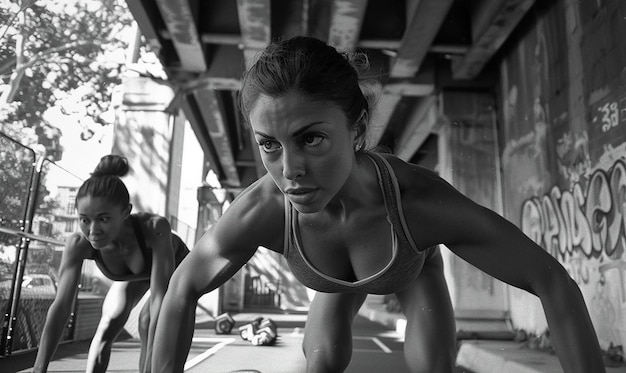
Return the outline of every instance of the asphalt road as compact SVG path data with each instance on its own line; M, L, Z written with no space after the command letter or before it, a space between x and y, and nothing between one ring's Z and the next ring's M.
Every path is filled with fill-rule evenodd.
M237 323L231 334L216 335L211 323L200 325L195 329L194 340L188 358L185 371L190 373L209 372L227 373L235 371L244 372L279 373L295 373L304 371L304 358L301 350L301 346L306 315L294 315L252 314L233 315ZM358 316L353 326L353 357L346 373L367 373L382 372L409 373L403 360L402 345L402 337L379 324ZM260 315L271 318L277 323L279 338L274 346L254 346L249 342L242 340L236 328ZM49 367L49 372L84 372L89 342L83 341L61 345ZM117 373L136 372L140 346L138 339L126 338L114 344L108 371ZM35 351L0 359L0 372L6 373L21 372L31 372Z

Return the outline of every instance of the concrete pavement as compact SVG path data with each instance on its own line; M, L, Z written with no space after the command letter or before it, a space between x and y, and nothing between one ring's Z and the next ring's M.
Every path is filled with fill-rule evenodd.
M556 355L540 350L529 348L525 342L517 342L511 339L502 338L502 331L494 330L489 332L497 339L486 339L464 340L460 341L460 346L456 361L458 366L469 370L475 373L564 373ZM377 301L366 301L359 313L362 316L387 326L400 332L406 324L403 314L387 312L383 304ZM606 373L626 373L626 363L622 362L619 366L606 366Z
M235 329L231 335L217 336L213 333L211 325L200 325L194 336L194 348L190 353L188 362L201 361L206 358L204 354L220 351L211 357L211 366L229 365L233 368L240 369L250 368L249 362L255 362L254 367L262 372L287 373L302 371L304 358L294 359L294 356L301 356L301 330L306 319L306 314L265 314L258 312L235 314L236 326L252 321L257 316L270 317L289 333L280 333L282 348L278 349L253 347L240 339ZM525 343L504 339L461 340L457 360L461 372L474 373L559 373L563 372L555 355L539 350L528 348ZM80 372L84 370L89 341L61 344L49 372ZM140 346L138 340L129 336L115 343L114 352L115 357L111 362L109 371L120 372L136 372L137 361ZM360 316L380 324L391 330L401 331L406 323L402 314L387 312L382 302L366 302L359 312ZM0 359L0 373L24 373L32 371L35 353L32 351ZM606 368L607 373L626 373L626 364ZM202 365L190 366L187 373L203 372ZM277 366L276 362L280 362L280 370Z

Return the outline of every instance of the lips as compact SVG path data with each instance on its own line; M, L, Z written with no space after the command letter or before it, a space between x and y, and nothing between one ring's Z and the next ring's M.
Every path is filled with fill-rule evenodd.
M302 204L306 204L310 203L315 197L317 193L317 189L311 188L296 188L292 189L288 189L284 192L292 203Z
M90 241L92 244L93 246L93 244L97 244L104 241L104 238L103 237L100 237L96 238L91 238Z

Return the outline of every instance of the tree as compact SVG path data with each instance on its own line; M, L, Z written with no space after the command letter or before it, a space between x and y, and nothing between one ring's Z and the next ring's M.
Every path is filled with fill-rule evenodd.
M0 135L0 226L20 231L24 224L23 220L25 216L27 201L27 194L29 190L31 181L31 172L34 167L35 155L33 152L8 138L4 136ZM19 241L19 237L2 233L0 233L0 246L5 245L15 245Z
M125 63L124 52L127 47L126 34L122 31L130 29L133 19L123 0L0 0L0 120L3 132L27 145L40 144L45 148L45 155L59 160L61 150L59 144L60 131L45 120L44 115L46 111L69 94L80 94L86 116L99 125L109 125L102 115L110 109L112 91L120 82Z
M0 114L1 132L9 137L0 136L0 223L13 226L22 219L25 203L25 193L29 190L30 170L34 165L33 156L59 160L61 156L60 130L47 121L45 113L54 107L69 115L79 111L87 123L104 126L110 123L102 116L110 109L112 92L121 81L121 76L124 70L128 31L134 22L124 0L0 0ZM43 185L39 193L38 211L50 211L54 206L45 203L48 192ZM37 151L36 155L8 140L8 137ZM79 105L60 105L65 101L79 102ZM94 129L85 127L85 133Z

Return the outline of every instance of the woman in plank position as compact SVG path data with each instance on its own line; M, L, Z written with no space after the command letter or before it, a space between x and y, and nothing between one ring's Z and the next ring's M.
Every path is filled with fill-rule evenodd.
M102 158L89 179L84 182L77 192L76 201L80 231L72 235L67 239L60 266L57 294L48 312L33 372L46 372L67 322L77 292L83 260L94 260L103 274L114 282L108 291L102 307L102 316L89 350L86 372L106 372L113 343L122 330L132 310L149 288L150 297L141 310L138 323L141 342L141 351L139 365L139 372L149 372L155 330L165 292L174 269L189 252L184 242L173 232L166 218L150 213L131 213L132 206L129 201L129 193L121 178L130 170L126 158L115 155L109 155Z
M303 344L307 372L342 372L349 365L352 351L351 325L367 294L396 294L407 320L404 349L406 362L412 372L453 372L456 352L455 322L438 245L445 244L452 252L490 275L539 297L545 310L556 352L566 372L604 372L599 344L579 289L562 265L511 223L494 212L477 204L460 193L433 172L390 155L365 150L364 143L371 108L359 85L359 76L350 58L319 40L308 37L296 37L269 45L245 75L241 93L241 108L259 146L263 163L268 172L239 195L220 219L204 236L175 272L165 298L157 329L153 367L159 372L181 372L190 346L194 326L195 304L200 296L219 287L239 270L261 245L282 254L296 277L306 286L318 291L310 306Z

